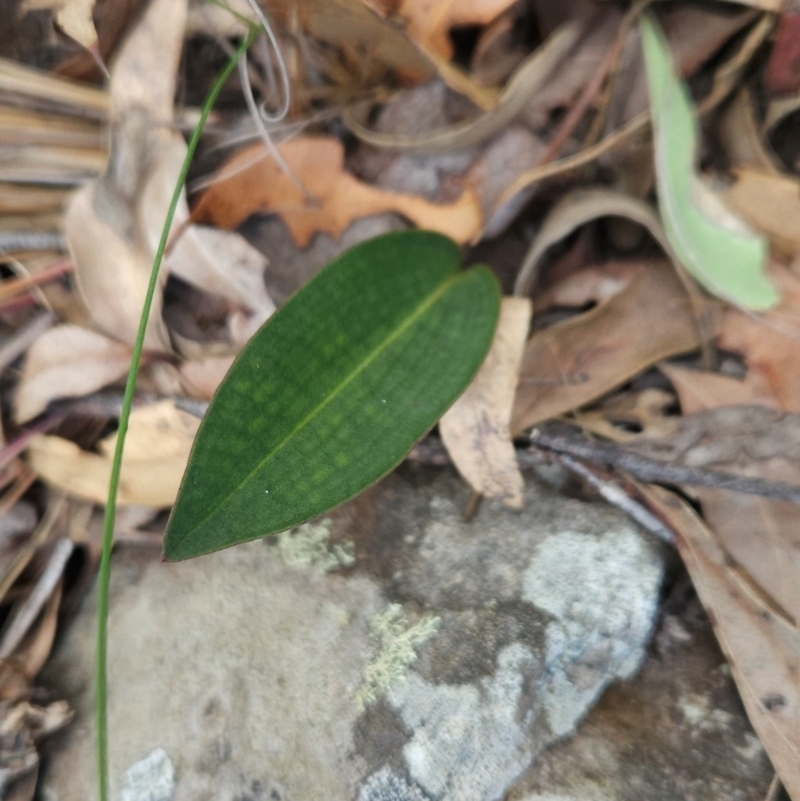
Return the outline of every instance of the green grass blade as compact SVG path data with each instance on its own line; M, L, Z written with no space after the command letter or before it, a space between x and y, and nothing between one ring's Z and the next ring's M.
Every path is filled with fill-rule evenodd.
M459 251L451 240L422 230L390 234L362 243L339 257L293 297L247 344L219 389L200 428L166 534L165 555L169 560L191 557L296 526L349 499L391 470L467 386L488 351L498 318L500 293L496 278L483 266L461 272Z
M695 171L698 130L688 90L676 76L665 39L652 13L642 14L640 25L651 103L658 199L665 230L675 255L687 270L710 292L738 306L758 310L768 309L778 302L778 292L762 271L768 257L766 240L745 227L701 181Z
M207 119L225 83L235 68L239 60L255 39L258 29L254 28L240 44L215 81L202 107L200 118L189 141L185 158L172 197L153 264L135 341L120 414L116 443L109 481L109 489L104 518L101 557L98 572L96 649L95 662L95 704L96 742L99 801L108 801L110 792L109 787L107 707L107 637L111 559L118 489L120 480L123 454L138 372L143 352L146 329L162 263L175 213L191 162Z

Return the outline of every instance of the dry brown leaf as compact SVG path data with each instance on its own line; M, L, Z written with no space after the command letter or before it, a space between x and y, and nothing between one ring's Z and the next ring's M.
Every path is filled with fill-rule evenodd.
M503 298L497 329L489 353L471 384L440 420L439 427L442 439L456 467L476 491L487 497L501 499L508 507L522 509L524 483L518 466L509 426L521 361L530 323L532 305L528 299Z
M525 57L526 49L518 36L517 15L512 7L499 17L482 32L475 46L471 60L470 71L476 83L482 86L489 86L504 82Z
M303 28L313 37L342 48L347 54L358 53L357 73L361 84L370 83L369 78L385 77L385 68L395 70L404 76L420 81L430 80L435 74L428 60L398 26L388 22L361 0L275 0L269 7L279 20L297 19ZM381 65L384 69L379 71L376 65Z
M727 406L674 419L675 430L668 438L640 439L628 446L644 455L679 465L702 467L747 477L800 485L800 466L797 462L797 454L800 450L800 416L787 414L758 406ZM800 552L800 531L797 526L797 506L789 502L705 487L694 487L706 519L716 533L720 542L769 597L790 616L800 618L800 584L797 580L800 564L795 554Z
M24 675L28 681L33 681L46 662L52 649L58 626L58 615L62 594L63 584L60 579L58 584L46 602L42 611L35 623L7 660L13 667Z
M718 373L697 370L664 363L658 367L670 380L679 396L682 413L687 415L699 411L725 406L748 405L761 405L773 408L780 408L778 403L763 381L742 379Z
M344 170L344 148L340 141L332 137L299 137L279 145L279 150L290 170L308 192L307 197L281 169L261 143L237 153L221 170L217 182L205 192L193 213L194 220L233 229L254 213L276 213L282 218L299 246L305 247L316 232L326 232L338 238L355 219L388 211L397 212L421 227L440 232L462 243L470 240L481 228L480 204L471 190L466 188L458 200L450 204L436 204L416 196L385 191L360 182Z
M157 508L169 507L174 502L199 423L197 418L180 410L170 401L163 401L153 405L132 411L127 437L118 498L119 505L132 504ZM29 462L33 470L48 484L74 496L100 504L105 504L116 433L101 441L99 454L84 451L70 441L54 436L40 436L33 440L28 451Z
M594 16L584 25L579 45L564 59L554 67L547 80L521 111L521 118L536 131L547 123L549 114L555 109L563 109L571 106L584 88L594 78L609 50L613 45L619 33L622 14L616 7L606 4L594 10Z
M111 103L111 118L117 120L136 109L144 109L154 122L169 124L172 120L178 67L182 50L189 0L149 0L147 7L121 46L112 69L109 88Z
M483 143L504 129L535 102L536 108L540 107L539 96L546 86L552 85L554 71L565 62L581 42L587 27L586 21L572 20L556 30L520 65L501 92L495 107L484 113L469 117L465 120L421 132L405 133L375 131L366 124L370 104L352 107L344 112L343 119L351 131L361 140L377 147L428 155L447 153Z
M25 0L21 8L22 13L35 9L54 9L56 13L56 20L63 31L69 36L88 48L95 44L97 40L97 35L92 17L92 11L96 0Z
M98 194L101 185L91 182L78 191L69 202L64 219L65 230L74 263L78 288L94 322L107 333L130 345L134 343L151 269L150 256L141 248L120 235L118 223L125 221L119 218L110 224L97 213L104 201ZM166 351L170 349L168 332L161 317L162 300L158 291L154 297L145 340L145 349L156 351Z
M139 219L142 213L164 219L168 204L160 188L171 179L174 187L174 151L184 143L170 128L177 67L183 42L187 0L153 0L121 48L112 71L110 86L112 119L116 122L107 172L97 181L86 185L73 196L65 216L65 231L75 264L76 281L93 318L104 331L129 344L133 343L149 278L154 249L146 247L147 237ZM145 342L146 349L170 351L170 340L161 316L161 291L155 296ZM138 204L146 204L145 213Z
M713 535L685 502L665 490L654 488L650 494L652 504L675 532L678 547L702 602L708 612L721 647L730 663L732 672L749 717L786 789L794 801L800 799L800 686L797 679L800 674L800 635L796 627L790 625L737 575L726 552L719 546Z
M675 426L675 417L668 414L668 410L676 400L672 393L657 388L649 388L638 392L628 392L616 393L602 403L595 409L581 413L580 423L582 428L617 442L624 443L635 441L644 436L653 437L667 437L673 433Z
M639 264L622 290L590 311L568 320L555 324L533 336L526 347L510 430L514 435L539 422L577 408L597 399L662 359L698 348L700 343L695 316L685 290L671 267L664 263ZM578 274L566 281L580 283L584 277Z
M751 10L744 10L736 14L730 14L711 7L696 5L676 5L660 18L673 58L679 72L684 77L691 76L738 32L754 20L755 13ZM624 69L619 72L616 93L620 107L618 121L628 121L649 107L647 83L638 31L634 28L626 46Z
M492 238L498 236L512 223L535 190L519 193L509 203L498 205L502 192L515 176L530 168L540 161L547 148L544 142L524 126L512 124L489 143L464 176L465 183L474 190L481 206L485 222L480 238Z
M800 89L800 78L797 67L798 48L797 44L800 33L800 21L795 4L773 0L778 8L770 9L777 12L786 11L778 19L769 59L763 71L762 80L764 87L770 95L796 95Z
M44 411L50 402L58 398L79 397L98 390L127 374L131 356L130 347L111 340L99 333L73 325L61 325L47 331L41 335L28 351L16 395L16 420L22 424Z
M266 289L264 278L264 270L268 263L266 257L237 233L202 226L190 225L184 231L167 258L167 268L171 273L208 292L219 295L233 302L262 313L263 320L275 310L275 304Z
M788 412L800 412L800 278L791 271L773 262L770 267L770 277L780 289L781 299L779 306L768 312L756 315L733 309L725 313L718 343L721 348L743 355L747 366L747 374L744 380L749 392L756 397L772 398L778 406Z
M630 220L644 227L669 255L671 248L659 218L654 208L645 201L618 191L596 186L589 186L570 191L549 212L528 251L519 270L514 289L515 295L525 295L535 286L540 262L548 249L581 226L595 219L612 216Z
M746 222L769 237L778 254L790 258L800 252L800 182L797 178L743 167L736 171L736 183L721 196L722 200Z
M407 20L407 31L409 36L425 48L429 48L442 57L448 58L452 56L453 48L448 35L450 28L458 26L473 25L488 25L517 0L402 0L399 11L400 16Z
M224 377L230 368L234 359L233 355L225 357L210 357L199 360L186 362L180 366L180 376L186 392L193 397L202 400L210 400Z
M203 290L220 296L258 312L262 323L276 308L266 289L263 275L268 260L238 233L188 224L190 217L185 192L182 192L173 220L172 233L179 234L172 240L164 261L167 270ZM164 142L157 163L141 191L137 204L137 222L149 254L156 253L161 235L165 216L173 194L188 147L181 136L174 135Z
M92 49L66 56L55 68L55 72L61 76L88 83L98 83L104 78L100 65L112 63L121 41L128 32L149 0L95 0L92 17L97 37L96 45Z
M755 118L754 99L750 90L744 87L736 96L724 112L720 120L719 132L720 140L734 168L750 168L759 169L771 174L778 174L777 162L765 140L760 127Z

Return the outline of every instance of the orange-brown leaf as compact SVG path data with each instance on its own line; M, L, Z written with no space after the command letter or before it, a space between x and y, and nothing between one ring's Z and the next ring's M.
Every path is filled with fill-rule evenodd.
M471 190L466 189L457 201L449 204L436 204L414 195L389 192L361 182L344 170L344 151L342 143L331 137L300 137L280 145L279 150L291 172L306 190L307 196L270 156L262 143L238 152L221 170L218 181L205 192L193 214L194 220L232 229L257 212L278 214L286 224L297 244L304 248L318 231L337 237L356 219L389 211L400 213L420 227L440 232L462 243L470 240L480 229L482 220L479 203Z

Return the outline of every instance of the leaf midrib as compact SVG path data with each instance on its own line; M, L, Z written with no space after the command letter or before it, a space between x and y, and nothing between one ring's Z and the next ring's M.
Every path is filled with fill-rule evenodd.
M452 275L410 314L384 339L372 351L347 377L300 421L223 499L222 501L174 543L177 549L192 533L196 531L218 512L225 502L242 489L259 470L272 458L299 432L335 398L384 351L410 327L415 321L423 316L439 299L445 293L452 283L466 273L459 271Z

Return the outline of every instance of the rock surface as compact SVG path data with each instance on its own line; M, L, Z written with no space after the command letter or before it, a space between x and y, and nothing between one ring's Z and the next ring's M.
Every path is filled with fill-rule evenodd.
M485 501L470 524L460 519L470 493L451 471L406 467L330 516L275 539L252 543L185 563L165 564L128 550L115 556L110 630L110 721L113 799L162 801L174 782L173 801L352 801L491 801L507 797L546 746L570 734L612 680L632 677L642 661L654 622L664 570L662 549L620 514L606 506L566 499L541 486L530 484L522 514ZM84 801L95 797L91 709L94 609L91 597L59 647L44 679L75 703L78 719L51 754L43 777L49 801Z
M688 600L663 618L646 662L633 681L612 685L573 736L545 751L517 782L504 801L699 801L765 801L773 774L771 763L748 721L725 660L720 651L709 622L693 592Z

